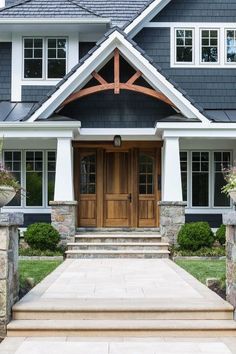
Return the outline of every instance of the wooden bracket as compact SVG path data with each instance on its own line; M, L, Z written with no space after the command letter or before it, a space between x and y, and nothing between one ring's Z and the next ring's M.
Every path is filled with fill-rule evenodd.
M114 90L114 94L120 94L120 90L127 90L141 93L152 97L162 101L174 108L176 108L172 101L167 98L164 94L153 89L139 85L135 85L135 83L142 75L141 71L137 71L126 83L120 83L120 54L118 49L115 49L114 54L114 82L112 83L107 82L100 74L95 71L92 73L92 77L98 81L99 85L92 86L73 93L62 103L58 110L59 111L68 104L80 98L93 94L103 91L110 90Z

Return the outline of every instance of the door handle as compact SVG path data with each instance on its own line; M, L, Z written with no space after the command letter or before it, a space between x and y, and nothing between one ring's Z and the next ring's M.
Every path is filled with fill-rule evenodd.
M128 197L129 202L132 203L132 194L130 193Z

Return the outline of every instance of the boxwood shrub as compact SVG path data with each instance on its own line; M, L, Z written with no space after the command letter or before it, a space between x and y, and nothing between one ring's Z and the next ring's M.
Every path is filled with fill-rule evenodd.
M50 224L44 223L36 223L30 225L24 235L25 240L29 246L33 249L43 250L41 251L48 250L55 251L60 240L60 236L58 231Z
M178 234L178 236L177 240L180 247L180 249L185 250L196 251L204 247L212 247L214 243L215 239L214 235L208 223L206 222L196 222L194 223L188 223L182 226Z
M226 241L226 226L222 224L218 230L216 232L216 238L218 241L222 246L225 245Z

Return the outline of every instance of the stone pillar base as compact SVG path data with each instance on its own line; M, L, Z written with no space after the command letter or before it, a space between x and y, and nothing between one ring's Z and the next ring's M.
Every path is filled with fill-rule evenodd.
M168 242L172 245L176 245L177 243L177 236L180 229L183 224L185 224L185 211L186 203L184 202L177 202L161 201L157 203L160 207L160 225L161 235L164 242Z
M0 338L3 338L6 334L6 327L9 322L11 318L11 309L14 304L18 299L19 288L18 267L18 243L19 239L18 230L18 226L23 225L24 219L23 214L17 213L0 213Z
M51 218L51 223L54 228L57 229L61 236L61 243L65 243L69 241L74 237L76 233L77 221L77 201L52 201L51 200L50 205L52 209Z
M230 213L223 215L223 222L226 226L226 293L227 301L231 303L234 307L236 310L236 212L230 212Z

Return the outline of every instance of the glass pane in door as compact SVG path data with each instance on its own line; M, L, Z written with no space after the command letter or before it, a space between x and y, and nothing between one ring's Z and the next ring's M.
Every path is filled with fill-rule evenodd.
M139 157L139 194L146 195L150 194L154 194L154 158L151 156L144 153L141 153Z

